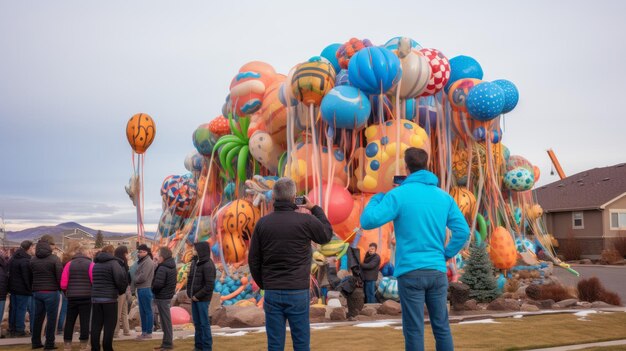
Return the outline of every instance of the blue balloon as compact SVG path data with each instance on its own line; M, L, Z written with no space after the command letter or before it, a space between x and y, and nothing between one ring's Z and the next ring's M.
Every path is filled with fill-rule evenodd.
M412 120L413 122L418 115L418 108L416 99L406 99L404 103L405 103L405 119Z
M398 49L398 45L402 37L398 36L391 39L386 42L383 46L385 48L391 50L396 50ZM411 47L418 50L422 48L422 47L419 43L414 40L409 38L411 43Z
M329 125L337 128L350 129L358 129L364 126L366 123L371 111L371 106L367 96L357 88L350 86L345 85L341 86L337 86L330 90L324 97L321 103L321 111L322 117Z
M336 54L337 51L341 45L342 44L336 43L329 45L323 49L320 55L321 56L327 59L333 66L335 70L335 72L339 72L341 68L337 59Z
M341 69L337 74L335 80L335 86L350 85L349 77L347 69Z
M502 113L504 107L505 101L504 93L498 85L487 82L483 82L473 87L468 94L466 102L467 109L470 116L479 121L488 121L494 119Z
M397 84L402 75L401 63L398 57L388 49L379 47L368 47L358 51L350 60L348 67L349 79L352 85L360 89L367 94L383 94Z
M379 123L381 119L380 110L380 99L382 96L383 107L382 112L382 116L384 116L384 119L387 120L392 117L391 112L393 109L393 105L390 99L385 95L370 95L371 109L371 115L369 120L369 124Z
M450 77L444 89L447 94L450 88L453 83L461 79L470 78L478 79L482 80L483 76L483 72L482 68L478 62L474 58L467 56L461 55L450 59L449 61L451 72Z
M289 84L284 83L280 85L279 92L279 100L283 106L288 107L292 106L296 106L298 104L298 100L294 98L292 94L291 95L289 101L287 101L289 94L287 89L291 89Z
M417 122L421 127L425 129L428 134L432 128L436 128L437 118L437 114L436 97L432 95L426 96L419 99L418 114L419 118Z
M492 82L498 86L503 90L505 98L505 102L504 107L502 113L507 113L513 110L516 106L519 100L519 93L517 87L511 82L502 78L501 80L497 80Z

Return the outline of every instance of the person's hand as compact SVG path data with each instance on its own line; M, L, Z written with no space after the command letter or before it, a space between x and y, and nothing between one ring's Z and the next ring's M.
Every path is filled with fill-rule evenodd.
M198 297L193 296L192 299L192 301L196 302L200 301L196 298Z
M336 257L334 256L330 256L332 257L327 257L327 259L326 260L328 264L332 266L336 264Z
M313 209L316 205L306 196L303 196L305 202L303 206L305 208L309 210L309 211Z

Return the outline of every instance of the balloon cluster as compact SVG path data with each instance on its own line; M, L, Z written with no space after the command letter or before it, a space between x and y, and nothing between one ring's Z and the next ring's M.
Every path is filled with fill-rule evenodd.
M391 254L395 243L392 224L368 231L360 229L359 217L373 194L392 190L394 175L407 175L403 153L409 146L424 149L429 155L429 170L438 176L441 188L452 195L473 231L472 239L490 244L490 255L497 268L507 269L516 264L519 252L530 245L515 245L515 239L524 240L527 233L531 233L547 248L547 233L539 219L541 212L529 192L539 178L538 169L521 156L512 156L502 142L501 120L517 106L519 95L516 85L506 79L484 80L483 68L476 59L463 55L449 58L439 49L422 47L416 40L397 36L379 46L366 39L352 38L345 42L328 45L320 53L297 64L284 76L267 63L255 61L244 64L234 75L220 115L193 131L192 140L197 152L188 155L184 163L190 175L167 177L162 188L164 212L159 229L164 244L177 248L182 263L189 262L192 242L209 240L216 260L227 271L245 266L250 239L255 225L261 216L271 211L271 186L278 177L291 177L296 184L298 193L306 195L326 211L337 239L315 250L317 257L341 256L349 244L360 249L363 256L370 242L377 242L384 271L392 273ZM253 283L243 276L230 276L215 286L227 305L248 300L253 296ZM397 294L393 278L386 278L382 293L394 298ZM450 260L453 266L463 266L463 256Z

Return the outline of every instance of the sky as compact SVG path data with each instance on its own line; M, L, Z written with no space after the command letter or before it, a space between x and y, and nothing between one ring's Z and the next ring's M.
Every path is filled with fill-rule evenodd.
M186 173L183 160L193 149L191 135L197 126L219 115L233 77L244 63L255 60L268 62L281 73L317 54L330 43L343 43L352 37L367 38L379 46L394 36L411 37L426 48L438 48L449 58L459 55L469 55L480 61L486 80L509 79L517 85L521 97L517 108L506 116L503 141L513 154L523 155L543 172L539 185L555 181L546 150L552 147L568 175L592 168L626 162L626 126L621 89L626 79L625 1L393 1L242 1L56 1L2 0L0 4L0 206L8 231L72 221L99 229L130 232L135 230L135 210L123 189L132 173L131 150L125 135L126 121L137 112L150 113L157 125L156 138L145 157L145 221L147 230L155 230L161 211L160 184L167 175Z

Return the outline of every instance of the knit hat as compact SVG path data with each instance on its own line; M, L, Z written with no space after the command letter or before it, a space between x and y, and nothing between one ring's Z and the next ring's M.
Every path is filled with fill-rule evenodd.
M149 253L151 252L150 248L145 244L142 244L137 247L138 252L139 251L145 251Z

